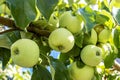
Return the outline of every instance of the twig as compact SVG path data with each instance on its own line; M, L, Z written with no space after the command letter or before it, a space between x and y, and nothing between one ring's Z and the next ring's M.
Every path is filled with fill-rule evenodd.
M38 26L31 23L27 28L27 32L28 31L41 36L45 36L48 37L50 33L48 30L43 30L39 28L35 27ZM19 28L21 27L16 26L14 20L8 19L10 18L5 18L0 16L0 24L7 26L14 29L21 30L23 30Z
M11 29L5 30L0 32L0 34L2 34L13 31L14 31L19 29L13 28Z

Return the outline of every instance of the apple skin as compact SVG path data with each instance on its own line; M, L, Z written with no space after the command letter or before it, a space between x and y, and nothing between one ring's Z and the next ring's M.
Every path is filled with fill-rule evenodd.
M81 54L80 56L82 61L87 65L92 66L96 66L103 60L102 55L102 49L101 48L94 45L88 45L86 46L82 49Z
M97 34L95 30L93 28L91 31L91 35L89 36L85 35L87 36L84 36L84 44L88 44L86 45L91 44L96 45L97 41Z
M92 79L94 76L94 68L90 66L86 65L85 66L81 68L77 67L76 62L73 62L68 68L69 74L71 79L74 80L92 80Z
M104 29L99 33L98 38L98 42L107 43L105 42L109 41L111 34L111 30L104 28L106 29Z
M75 40L74 41L74 37L71 32L64 28L60 28L55 30L50 34L50 35L48 39L49 44L51 48L57 51L59 51L63 53L65 53L69 51L73 48Z
M48 27L50 31L52 31L58 28L59 26L59 21L58 17L55 16L55 13L53 13L50 17L48 22L50 26Z
M33 41L29 39L20 39L18 40L12 44L11 49L11 57L14 63L22 67L33 67L36 63L37 65L37 63L39 59L39 48L37 44Z
M77 16L73 16L71 11L67 11L65 12L61 15L59 19L59 23L60 27L65 27L71 32L74 34L80 32L82 30L83 26L81 25L82 23L82 17L81 19L79 15L79 17Z

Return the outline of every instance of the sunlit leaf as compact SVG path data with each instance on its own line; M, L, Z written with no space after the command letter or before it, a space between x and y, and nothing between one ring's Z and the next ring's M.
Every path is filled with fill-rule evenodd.
M105 67L108 68L112 67L112 66L114 63L114 61L117 56L115 53L110 53L112 54L107 55L104 61Z
M82 16L86 26L86 31L88 32L96 25L94 15L95 15L93 10L89 7L87 7L79 9L79 11Z

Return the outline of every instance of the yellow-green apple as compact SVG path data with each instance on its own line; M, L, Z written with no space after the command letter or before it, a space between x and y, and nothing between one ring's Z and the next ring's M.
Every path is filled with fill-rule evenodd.
M76 65L76 62L73 62L68 68L69 74L71 79L74 80L92 80L92 79L94 76L94 68L90 66L86 65L84 67L80 68Z
M104 28L106 29L104 29L99 33L98 37L98 41L103 43L107 43L105 42L109 41L111 34L111 30Z
M73 15L71 11L67 11L65 12L61 15L59 19L59 23L60 27L64 27L68 29L69 31L73 33L77 33L81 31L83 27L82 24L82 18L79 16Z
M88 44L86 45L91 44L96 45L97 41L97 34L95 30L93 29L92 28L90 36L86 34L84 37L84 44Z
M109 29L103 25L98 25L94 27L94 28L97 33L98 37L98 42L107 43L105 42L109 41L109 38L110 40L112 30Z
M12 44L11 49L11 57L14 63L22 67L33 67L36 63L37 65L37 63L39 59L39 48L37 44L32 40L28 39L20 39L18 40Z
M52 31L58 28L59 26L59 20L57 16L55 16L54 12L50 17L48 22L50 26L48 27L50 31Z
M94 45L88 45L84 47L83 48L81 52L81 55L80 56L82 61L87 65L91 66L95 66L99 64L102 60L103 59L102 56L102 49L101 48Z
M74 37L71 32L64 28L59 28L55 30L50 34L50 35L48 39L49 44L51 48L57 51L61 51L59 52L65 53L69 51L73 48L75 40L74 41Z

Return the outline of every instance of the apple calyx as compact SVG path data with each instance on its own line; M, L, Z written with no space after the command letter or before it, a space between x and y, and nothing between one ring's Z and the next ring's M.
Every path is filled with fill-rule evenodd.
M60 51L65 49L65 47L61 45L59 45L58 48Z
M103 53L101 48L94 45L88 45L86 46L82 49L81 54L80 56L82 61L87 65L92 66L97 66L103 59L102 55Z
M100 52L98 51L96 51L96 56L100 56Z
M19 49L17 48L13 51L15 55L18 55L19 53Z

